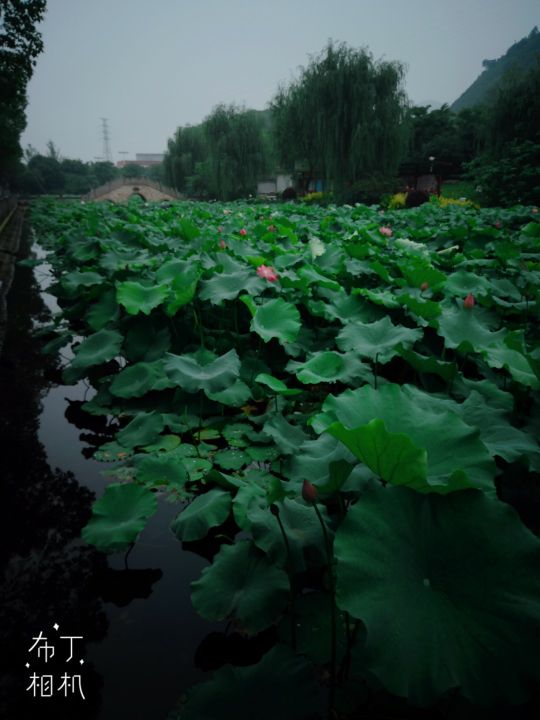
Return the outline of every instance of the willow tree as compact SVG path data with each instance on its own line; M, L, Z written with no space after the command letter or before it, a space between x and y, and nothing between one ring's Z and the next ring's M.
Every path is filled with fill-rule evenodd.
M255 112L243 109L233 105L219 104L203 122L203 126L209 154L208 163L210 189L213 196L222 200L228 200L245 197L256 192L257 176L265 170L266 162L261 120Z
M301 69L299 78L279 89L271 105L273 113L275 143L281 163L291 171L303 165L310 174L317 173L332 186L337 196L343 196L355 182L373 174L394 175L407 144L406 97L402 87L404 67L398 62L375 62L369 52L330 42L320 55L313 57L307 67Z

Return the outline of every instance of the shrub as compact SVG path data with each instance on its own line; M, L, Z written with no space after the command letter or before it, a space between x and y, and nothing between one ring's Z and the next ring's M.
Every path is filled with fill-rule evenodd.
M508 144L503 155L496 159L485 156L478 158L467 164L467 177L473 180L483 205L508 207L517 204L538 204L540 200L540 144L529 141L518 142L514 141Z

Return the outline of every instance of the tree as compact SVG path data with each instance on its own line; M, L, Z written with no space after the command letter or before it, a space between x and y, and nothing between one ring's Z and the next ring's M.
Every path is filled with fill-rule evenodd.
M221 200L229 200L245 197L256 192L257 177L265 168L262 128L255 115L234 105L221 104L216 107L204 122L204 131L208 149L210 177L210 194Z
M40 34L36 29L36 25L43 19L46 6L45 0L2 0L0 7L0 136L2 140L0 147L0 184L9 182L14 177L22 152L20 145L20 137L26 125L25 111L27 102L26 89L36 63L36 57L44 50Z
M405 121L406 99L402 86L404 71L401 64L393 62L375 62L366 51L353 49L344 44L334 45L331 41L321 54L311 59L309 65L301 70L300 77L287 87L280 87L272 103L276 145L280 160L290 171L302 165L311 174L315 171L330 183L338 199L344 197L354 182L372 174L387 175L395 174L406 144L407 132Z
M256 192L257 176L268 169L268 140L264 132L264 121L262 114L232 105L220 104L206 117L201 125L178 128L173 139L169 139L163 165L165 182L190 196L228 200L245 197Z

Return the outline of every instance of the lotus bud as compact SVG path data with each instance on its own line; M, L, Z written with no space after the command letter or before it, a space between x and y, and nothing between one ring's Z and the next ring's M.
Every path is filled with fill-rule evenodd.
M425 291L429 289L429 283L427 282L423 282L420 287L421 291Z
M302 489L302 497L306 502L315 503L317 499L318 491L316 487L313 484L304 479Z
M463 305L463 307L467 309L471 309L475 305L475 301L474 296L470 293L469 293L464 300Z

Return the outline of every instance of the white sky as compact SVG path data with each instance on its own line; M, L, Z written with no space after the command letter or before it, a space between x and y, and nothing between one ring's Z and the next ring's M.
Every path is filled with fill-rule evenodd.
M452 103L482 71L481 60L497 58L540 23L539 0L335 0L173 0L48 0L47 14L41 28L46 51L40 56L28 90L28 125L21 141L45 153L47 140L53 140L63 156L90 160L102 155L101 117L108 117L114 161L135 157L136 152L162 152L177 126L201 121L218 102L245 104L248 108L264 109L280 83L292 79L311 56L322 50L330 38L371 52L376 60L399 60L407 66L405 88L414 104Z

